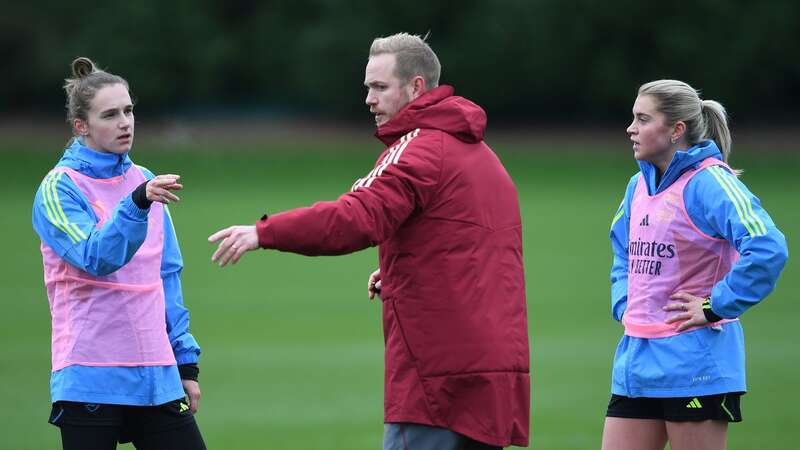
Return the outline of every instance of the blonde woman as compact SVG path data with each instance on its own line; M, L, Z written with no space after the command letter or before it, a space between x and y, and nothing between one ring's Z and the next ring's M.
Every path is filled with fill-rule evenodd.
M625 331L615 354L612 378L612 394L604 427L603 450L662 450L668 441L672 450L700 450L725 449L728 423L741 421L740 396L746 392L743 331L738 318L772 291L788 256L785 239L761 205L728 164L731 142L725 110L718 102L700 99L697 92L684 82L660 79L641 86L633 108L633 121L627 130L640 171L630 179L625 196L610 227L614 260L611 272L613 317L623 323Z

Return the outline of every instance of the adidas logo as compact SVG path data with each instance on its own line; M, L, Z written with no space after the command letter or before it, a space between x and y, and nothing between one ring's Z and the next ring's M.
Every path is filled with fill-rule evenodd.
M639 226L649 226L649 214L647 216L646 214L640 223Z
M698 409L702 408L702 406L699 400L695 396L686 406L686 408L691 409Z
M188 405L186 403L182 402L180 404L180 412L182 413L190 409Z

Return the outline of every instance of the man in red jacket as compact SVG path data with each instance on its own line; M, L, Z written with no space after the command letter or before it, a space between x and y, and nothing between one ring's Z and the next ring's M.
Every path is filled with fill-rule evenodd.
M379 245L379 269L369 279L369 294L375 295L375 282L380 280L385 342L385 420L384 449L465 449L528 445L530 397L529 358L520 215L516 188L495 153L482 141L487 115L477 104L455 95L452 86L438 86L440 61L422 38L404 33L374 40L366 69L367 104L375 117L378 138L387 146L370 171L354 183L351 190L336 200L262 217L254 226L232 226L209 237L210 242L223 240L211 259L222 266L237 262L246 251L262 248L312 255L340 255Z

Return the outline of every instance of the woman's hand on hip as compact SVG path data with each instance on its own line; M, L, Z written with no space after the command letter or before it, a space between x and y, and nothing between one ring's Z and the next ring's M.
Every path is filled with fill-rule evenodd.
M683 322L675 330L679 332L695 326L702 326L709 323L706 318L702 307L705 298L699 297L683 292L679 292L669 296L676 302L671 302L662 308L665 311L678 311L678 313L668 318L665 323Z

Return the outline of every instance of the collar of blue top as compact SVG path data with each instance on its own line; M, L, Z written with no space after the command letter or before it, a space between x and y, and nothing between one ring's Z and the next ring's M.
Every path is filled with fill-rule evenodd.
M678 151L674 154L672 159L666 170L659 180L657 168L652 163L644 161L638 161L641 172L646 182L649 194L654 195L663 191L676 181L680 176L688 170L696 168L703 160L712 157L721 160L723 159L721 152L713 140L705 140L691 147L685 151Z
M123 175L133 164L129 156L128 152L120 154L102 152L85 146L81 138L73 138L64 153L58 165L68 167L90 177L94 178L103 179Z

